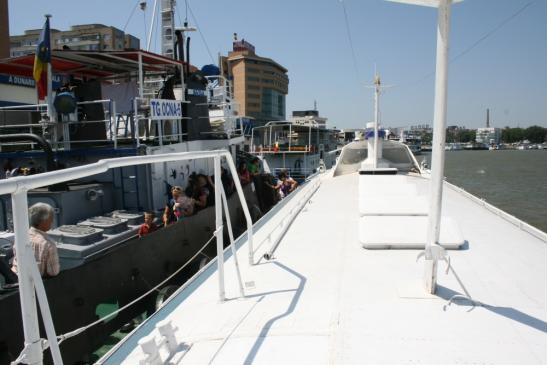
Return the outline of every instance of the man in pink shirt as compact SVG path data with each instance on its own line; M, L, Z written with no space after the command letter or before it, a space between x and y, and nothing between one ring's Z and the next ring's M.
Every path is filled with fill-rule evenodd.
M37 203L29 208L29 222L30 226L29 233L29 239L38 267L40 274L44 277L58 275L60 271L59 258L57 248L54 242L49 239L46 232L50 230L53 222L54 214L54 210L50 205L43 203ZM13 260L12 271L17 273L17 254Z

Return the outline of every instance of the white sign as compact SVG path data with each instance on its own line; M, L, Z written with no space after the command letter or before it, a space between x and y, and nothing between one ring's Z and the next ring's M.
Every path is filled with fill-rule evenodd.
M181 102L176 100L156 99L150 99L150 118L153 120L161 120L182 119L182 106Z

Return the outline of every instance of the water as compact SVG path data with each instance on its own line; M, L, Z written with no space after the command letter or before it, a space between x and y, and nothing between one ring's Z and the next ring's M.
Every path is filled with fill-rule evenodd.
M547 233L547 150L500 150L496 151L447 151L445 161L445 175L448 181L487 201L497 207L542 230ZM420 156L416 156L420 163L425 157L430 165L431 153L425 153Z

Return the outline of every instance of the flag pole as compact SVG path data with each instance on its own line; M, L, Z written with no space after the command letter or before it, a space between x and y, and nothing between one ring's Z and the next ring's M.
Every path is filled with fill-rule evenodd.
M52 85L52 65L51 61L47 63L47 92L46 96L47 108L47 115L51 123L53 120L53 108ZM53 15L47 14L45 16L48 21L52 16ZM51 48L51 38L49 42ZM50 34L47 35L50 37Z

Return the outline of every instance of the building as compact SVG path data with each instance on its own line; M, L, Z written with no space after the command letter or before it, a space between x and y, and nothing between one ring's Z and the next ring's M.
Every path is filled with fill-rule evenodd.
M73 25L70 30L62 31L55 29L51 29L51 37L52 49L62 49L67 47L74 50L90 50L97 51L107 50L140 49L140 43L139 39L114 27L108 26L100 24ZM32 30L26 30L24 34L10 37L10 57L16 57L34 53L40 36L41 29L34 29Z
M0 0L0 59L4 58L8 58L10 54L9 24L8 7L8 0Z
M327 118L321 117L319 116L319 112L316 110L305 110L303 111L293 111L291 121L292 124L299 125L317 127L322 129L326 129Z
M255 52L255 47L243 39L237 41L237 35L234 35L233 49L227 56L221 58L222 69L225 77L232 81L235 99L239 106L238 115L254 118L256 125L262 125L269 121L275 121L286 120L286 96L288 92L289 79L287 75L287 69L271 59L259 56Z
M480 143L491 145L496 145L500 143L501 139L501 129L499 128L478 128L476 132L476 137L475 142Z

